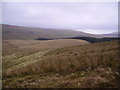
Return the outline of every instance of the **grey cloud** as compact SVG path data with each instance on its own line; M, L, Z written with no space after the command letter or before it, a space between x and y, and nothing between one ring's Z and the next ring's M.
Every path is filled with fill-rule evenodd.
M3 19L3 23L6 24L11 24L23 26L39 27L46 28L58 28L67 29L80 30L87 29L91 30L91 33L95 33L94 32L93 30L97 30L98 33L105 33L117 31L118 19L118 4L114 2L106 2L102 3L98 2L92 3L83 2L79 3L64 3L66 2L61 3L57 3L53 2L49 3L40 3L18 2L4 2L3 5L3 13L2 11Z

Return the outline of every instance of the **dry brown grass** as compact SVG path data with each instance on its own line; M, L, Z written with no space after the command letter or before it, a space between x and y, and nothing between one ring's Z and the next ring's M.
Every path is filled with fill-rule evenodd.
M30 64L26 66L22 67L12 70L4 72L4 76L7 77L17 76L33 74L44 73L49 72L64 73L68 73L80 71L93 70L96 68L102 68L109 67L116 71L118 71L120 67L119 66L119 61L118 56L119 58L118 52L119 54L118 47L118 43L117 41L113 41L111 42L99 43L86 45L82 46L66 48L59 49L51 51L46 54L42 60L35 63Z
M41 52L41 49L38 49L38 51L33 47L32 49L21 49L17 50L17 56L15 52L14 51L11 55L5 53L4 57L3 58L4 60L3 65L6 66L3 71L3 87L6 88L19 88L17 87L24 88L56 88L54 87L65 88L107 88L105 87L112 88L120 87L119 82L120 84L120 70L119 49L119 44L120 42L116 41L112 41L110 42L104 42L100 43L90 44L75 46L68 47L58 48L57 49L52 46L54 49L51 50L41 56L39 55L41 54L36 54ZM17 45L20 45L19 48L23 47L25 48L25 45L29 47L29 43L28 46L25 42L23 46L19 44ZM22 66L18 66L25 60L26 65ZM37 43L35 44L30 44L33 45L37 46L41 45ZM13 66L17 66L17 68L12 68L10 67L15 67ZM37 61L33 63L34 60L36 60ZM32 62L32 63L29 63L29 61ZM17 63L18 65L15 64Z
M89 42L82 40L68 39L60 39L56 40L43 40L45 41L41 40L7 40L8 43L17 47L21 49L51 49L60 48L72 46L80 45L89 44Z
M20 66L27 65L25 64L33 63L33 61L41 60L41 59L43 55L43 54L52 49L61 48L71 46L79 45L88 44L88 42L81 40L75 40L69 39L65 40L61 39L59 40L51 40L47 41L33 40L4 40L3 43L3 70L14 68Z
M116 72L111 70L111 68L97 68L94 70L85 71L81 72L77 73L77 72L75 73L71 73L66 75L57 73L46 73L38 74L26 75L19 77L15 77L11 78L3 79L3 88L116 88L120 87L119 82L118 82L120 77Z

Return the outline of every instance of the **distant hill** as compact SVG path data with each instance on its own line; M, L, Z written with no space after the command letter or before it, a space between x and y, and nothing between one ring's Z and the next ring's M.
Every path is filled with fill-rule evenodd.
M120 36L120 32L115 32L107 34L102 34L102 35L115 37L119 37Z
M83 37L94 37L99 38L103 37L102 35L98 35L86 33L78 31L70 30L62 30L54 29L40 28L24 27L19 26L7 25L3 24L2 26L3 34L3 38L4 40L13 39L19 39L23 40L26 39L30 39L34 40L32 39L44 38L48 38L52 39L50 38L54 39L71 37L78 37L76 36Z

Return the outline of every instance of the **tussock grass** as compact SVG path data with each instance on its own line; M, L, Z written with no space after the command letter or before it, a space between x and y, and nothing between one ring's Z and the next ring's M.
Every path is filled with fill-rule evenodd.
M13 70L5 71L3 72L3 76L6 77L20 76L27 75L36 74L52 72L68 74L69 73L75 72L86 71L93 70L97 68L104 68L109 67L113 70L119 72L120 67L119 64L120 62L118 56L119 58L119 53L118 49L119 49L118 41L110 41L112 42L107 42L91 44L83 45L85 46L80 46L65 48L58 49L51 51L44 55L44 59L43 57L42 60L36 62Z

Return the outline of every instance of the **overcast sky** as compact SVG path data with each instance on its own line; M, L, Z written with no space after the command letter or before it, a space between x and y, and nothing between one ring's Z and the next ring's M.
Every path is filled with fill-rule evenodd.
M3 24L7 24L23 26L32 27L51 28L65 29L76 30L90 33L97 34L109 33L113 32L117 32L118 28L118 3L116 2L102 2L104 3L98 2L79 2L75 3L71 2L52 2L48 3L44 2L45 3L39 2L34 3L32 2L4 2L2 5L2 14Z

